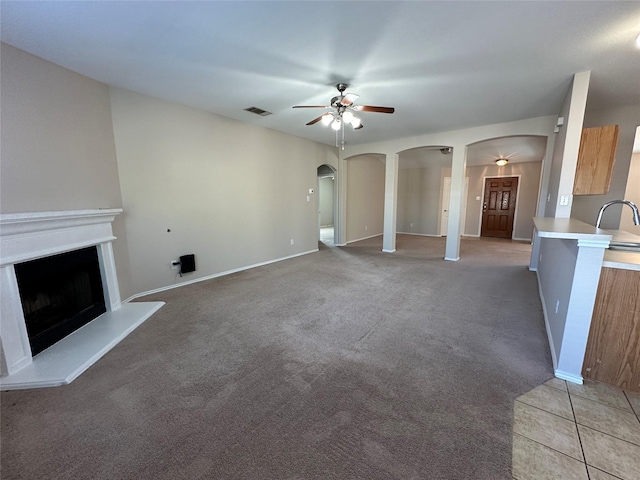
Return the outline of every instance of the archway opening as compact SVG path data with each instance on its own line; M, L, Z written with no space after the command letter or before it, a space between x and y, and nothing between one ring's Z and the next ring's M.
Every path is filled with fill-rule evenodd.
M331 247L335 246L335 225L337 217L337 201L336 170L330 165L325 164L318 167L317 171L318 213L318 241L327 246Z

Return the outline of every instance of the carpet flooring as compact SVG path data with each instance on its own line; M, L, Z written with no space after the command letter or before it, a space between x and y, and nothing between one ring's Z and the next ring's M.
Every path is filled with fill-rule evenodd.
M445 239L398 235L396 254L381 253L381 236L341 247L320 246L320 252L149 296L142 300L162 300L168 304L70 385L62 387L1 393L1 478L8 479L385 479L452 479L495 480L511 478L511 448L514 399L554 376L534 273L527 271L531 245L503 240L462 239L460 262L443 261Z

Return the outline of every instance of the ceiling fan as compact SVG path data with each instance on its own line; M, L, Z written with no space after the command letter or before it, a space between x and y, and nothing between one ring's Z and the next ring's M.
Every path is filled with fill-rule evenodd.
M353 93L344 93L349 86L345 83L338 83L336 87L340 94L332 98L330 104L326 106L313 105L311 106L293 106L293 108L315 108L330 109L332 110L317 117L310 121L305 125L313 125L321 121L325 125L330 125L332 129L336 131L336 144L338 131L342 131L342 147L344 150L344 127L346 123L350 125L356 130L364 127L360 119L353 112L361 112L394 113L395 109L392 107L387 107L363 105L355 105L354 103L360 96Z

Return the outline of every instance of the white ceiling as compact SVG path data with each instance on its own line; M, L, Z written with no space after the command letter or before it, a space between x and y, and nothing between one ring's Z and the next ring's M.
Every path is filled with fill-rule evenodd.
M640 2L603 1L575 2L485 2L332 2L326 1L238 2L19 2L1 1L0 32L4 42L105 83L171 100L247 122L333 145L334 133L320 124L305 126L319 111L290 108L299 104L325 105L336 92L334 85L340 80L351 84L349 90L361 95L358 103L396 107L395 114L362 113L364 129L347 132L347 143L365 143L559 113L574 72L592 70L588 109L640 104L640 52L633 44L640 30ZM242 110L254 106L274 113L263 118Z

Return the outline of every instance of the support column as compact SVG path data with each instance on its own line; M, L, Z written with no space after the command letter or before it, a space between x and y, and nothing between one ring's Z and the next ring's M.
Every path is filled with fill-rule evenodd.
M397 196L398 174L398 154L387 154L385 165L385 190L384 211L383 252L391 253L396 251L396 235L397 213Z
M605 250L610 241L584 240L577 241L578 250L573 279L564 328L560 349L555 370L555 376L576 383L582 384L582 368L587 346L591 320L594 308Z
M337 246L342 246L346 245L346 224L347 180L347 161L342 157L338 159L338 170L336 173L336 183L333 187L337 189L337 195L333 198L337 198L336 218L334 218L334 244Z
M460 233L462 203L462 199L464 188L465 164L466 160L466 147L461 146L453 148L449 209L449 214L446 243L445 260L455 261L459 261Z

